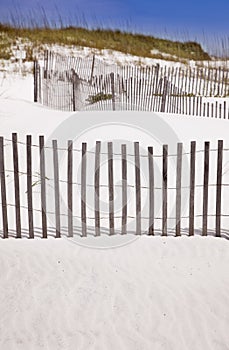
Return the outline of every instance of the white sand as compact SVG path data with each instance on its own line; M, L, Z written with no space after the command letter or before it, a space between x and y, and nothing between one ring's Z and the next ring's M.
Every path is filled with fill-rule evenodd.
M1 319L0 338L0 346L1 350L74 349L103 350L112 349L129 349L134 350L147 349L191 350L195 349L222 350L228 349L229 337L228 333L229 309L229 267L228 240L211 238L156 238L142 237L133 243L118 249L100 250L82 248L66 240L48 240L22 241L11 239L0 244L1 279L0 290Z
M67 239L29 240L1 240L0 251L1 276L0 283L0 350L6 350L69 350L75 349L98 350L118 349L139 350L163 349L174 350L227 350L229 342L228 326L229 320L229 252L228 240L210 237L202 238L197 236L192 238L185 237L179 238L142 237L127 245L113 249L92 249L80 246ZM0 106L1 134L9 138L12 131L17 131L22 140L27 133L32 133L36 137L42 132L48 137L57 126L72 113L52 111L32 103L31 85L33 79L29 78L4 81L0 89ZM215 147L217 138L227 139L229 121L204 121L200 118L178 117L169 117L169 124L175 128L179 138L189 144L191 139L196 139L201 146L204 140L215 140ZM111 245L115 237L110 237ZM87 239L81 242L87 244Z

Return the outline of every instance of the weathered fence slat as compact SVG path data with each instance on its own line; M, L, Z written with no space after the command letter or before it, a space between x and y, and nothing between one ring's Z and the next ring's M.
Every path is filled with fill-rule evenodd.
M35 59L34 64L34 102L38 102L38 63Z
M168 145L163 145L163 161L162 180L162 202L163 200L162 207L162 236L167 236L167 195L168 185L167 183L168 179L167 180L168 172Z
M60 238L61 237L60 216L60 199L59 180L59 170L58 153L57 140L53 140L52 142L53 148L53 157L54 177L54 186L55 206L55 211L56 231L56 238Z
M114 83L115 85L114 80L114 73L110 73L111 83L112 99L112 109L115 110L115 92Z
M122 234L126 234L127 224L127 161L126 156L127 158L126 150L126 146L124 143L121 147L122 161Z
M176 184L176 236L180 236L181 234L181 186L182 166L182 155L183 145L182 143L178 143L177 146L177 165Z
M46 207L46 187L45 168L45 155L44 140L44 136L39 136L39 140L40 160L40 172L41 192L41 202L42 222L42 230L43 238L47 238L47 226Z
M73 237L73 201L72 192L73 172L73 148L73 144L72 140L69 140L68 143L68 150L67 169L67 186L68 214L68 235L69 237Z
M190 163L190 189L189 208L189 236L195 235L194 234L194 211L195 191L195 171L196 151L196 142L192 140L191 144Z
M76 74L74 70L72 70L72 105L73 111L76 111L76 91L77 93L76 88Z
M31 135L27 135L26 139L27 151L27 196L28 210L28 214L29 234L29 238L34 238L34 231L33 214L33 210L32 191L32 152L31 148L32 144L32 139Z
M108 142L108 177L109 195L109 219L110 235L113 235L114 233L114 191L113 172L113 144L112 142Z
M209 173L209 156L210 144L209 142L205 142L204 155L204 179L203 198L203 229L202 234L203 236L207 236L207 229L208 211L208 201Z
M94 73L95 59L95 55L93 55L92 62L91 73L90 78L90 82L92 82L93 77Z
M101 147L101 143L100 141L96 141L95 160L95 168L94 179L94 183L95 189L94 187L94 192L95 200L94 198L95 210L95 235L98 236L100 235L100 157Z
M168 81L166 77L164 77L163 82L163 88L161 102L161 106L160 110L161 112L165 112L166 100L168 89Z
M207 104L207 117L210 117L210 106L208 101Z
M216 237L220 237L221 235L221 202L222 182L222 172L223 152L223 140L219 140L218 143L218 149L217 168L217 178L216 197Z
M148 147L148 156L149 174L149 223L148 234L150 235L154 235L154 171L153 152L153 147Z
M0 137L0 170L1 190L1 195L2 209L3 229L3 238L8 238L8 221L7 210L6 191L5 174L5 170L4 151L4 138L2 137Z
M81 213L82 231L82 235L84 238L87 234L87 229L86 210L86 176L87 156L87 143L82 143L82 154L81 173Z
M141 234L141 186L140 167L140 157L139 146L139 142L134 142L134 146L135 164L135 178L136 198L136 234Z
M12 137L13 157L14 177L15 200L15 206L16 226L16 236L17 238L21 238L21 223L20 204L20 193L19 176L18 157L18 151L17 134L13 132Z

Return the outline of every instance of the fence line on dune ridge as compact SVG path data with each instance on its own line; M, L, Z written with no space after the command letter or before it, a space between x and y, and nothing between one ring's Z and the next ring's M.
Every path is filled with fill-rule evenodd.
M142 75L147 77L147 72L152 71L154 75L158 76L158 79L167 77L170 82L186 94L190 95L216 97L224 97L229 95L229 69L224 67L183 67L185 66L175 67L166 66L161 67L157 64L150 66L133 66L113 64L106 63L94 55L85 58L77 57L70 57L52 52L53 51L45 51L43 64L45 75L52 74L55 72L66 72L72 69L75 70L79 77L84 80L89 81L91 80L93 76L105 76L111 73L117 74L121 76L125 79L131 77Z
M183 143L177 143L177 152L170 154L168 146L163 144L162 153L156 153L152 145L142 151L138 142L133 143L133 153L129 153L126 144L119 145L109 142L106 146L106 151L102 150L103 143L97 140L94 152L89 149L87 143L83 143L81 148L74 149L72 140L68 141L66 148L58 147L58 140L52 140L51 146L47 146L43 136L39 136L39 144L33 144L31 135L27 135L26 142L18 141L17 133L12 133L12 141L0 136L0 164L1 208L2 214L0 218L1 225L0 234L4 239L12 235L9 227L12 221L9 211L13 207L15 211L15 232L14 237L19 238L23 237L23 229L29 232L25 237L34 238L36 230L34 216L39 215L39 222L43 238L48 238L50 234L50 227L49 220L51 215L53 219L56 239L62 237L64 229L63 218L67 220L67 231L70 238L80 230L83 237L93 230L95 236L100 236L106 229L111 236L118 233L125 234L129 232L128 225L134 221L134 234L156 235L159 229L162 236L170 235L181 236L185 228L189 236L193 236L198 228L196 220L201 220L201 231L203 236L208 235L209 219L215 219L214 229L215 237L226 236L222 232L222 219L229 219L228 207L225 202L227 187L229 190L229 182L223 181L225 160L228 150L219 139L217 149L211 149L209 141L204 143L204 149L197 150L195 141L191 141L190 152L184 152ZM198 154L201 155L202 173L201 178L197 172ZM61 171L60 152L65 156L64 179ZM197 201L197 192L201 188L202 211L198 213L199 198ZM94 204L90 207L88 192L89 188L93 190ZM75 163L79 165L80 180L74 179L75 175L74 170ZM214 212L209 211L210 198L214 194ZM217 182L211 183L210 169L214 169L214 176ZM184 202L188 203L188 213L182 213ZM101 207L102 202L107 203L108 207L106 213ZM38 163L39 173L34 173L34 162ZM101 159L104 155L107 164L104 174L104 165ZM92 162L89 157L93 157L93 169L92 173L88 167ZM116 177L117 167L120 171L120 184ZM133 177L130 176L129 163L133 166ZM7 159L5 155L5 147L12 147L12 154L7 148ZM50 210L48 200L51 195L53 202ZM182 182L188 174L188 183L184 186ZM27 210L27 219L22 215L21 210ZM118 212L116 208L116 200L121 203ZM13 181L9 182L8 174L13 174ZM134 206L129 202L134 195ZM157 202L160 202L160 209L156 210ZM40 202L40 208L35 207L36 202ZM186 226L182 226L183 219L187 221ZM48 151L52 160L47 161ZM174 179L174 185L170 184L169 179ZM142 171L146 179L146 183L143 182ZM107 177L105 184L103 179L105 172ZM88 184L88 176L94 182ZM171 172L171 165L174 165L175 171ZM79 205L75 204L76 196L79 201ZM106 200L102 193L106 189ZM67 204L62 207L64 197ZM22 151L26 157L23 163ZM174 204L174 212L169 211ZM21 171L24 165L27 171ZM120 152L114 150L119 146ZM11 161L12 169L8 168ZM74 225L76 218L78 226ZM115 220L120 220L119 226ZM76 154L79 158L76 162Z
M227 96L229 96L229 70L218 68L186 68L162 67L158 65L149 67L118 66L105 64L93 56L86 59L62 56L47 51L43 66L39 62L34 62L34 101L55 109L68 111L85 110L130 110L163 112L204 117L229 119L229 108Z

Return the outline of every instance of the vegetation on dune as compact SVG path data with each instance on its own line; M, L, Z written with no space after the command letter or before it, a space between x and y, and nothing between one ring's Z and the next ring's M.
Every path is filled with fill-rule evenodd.
M92 104L96 103L100 101L104 101L112 99L112 95L110 94L105 94L102 92L99 93L95 95L89 95L88 99L85 101L87 101L91 104Z
M3 59L10 59L10 58L12 54L11 47L13 43L13 42L9 35L6 33L0 30L0 58Z
M30 43L26 47L27 55L27 59L32 59L32 52L33 48L38 48L46 44L52 45L52 44L81 46L85 46L98 49L107 49L119 51L123 53L135 55L140 57L159 58L177 61L186 59L201 60L210 60L210 56L202 49L201 45L196 42L183 42L167 40L141 34L135 34L118 30L98 29L88 29L80 27L74 27L56 28L44 27L38 28L20 27L9 25L0 24L0 58L9 58L11 54L11 46L19 40L23 43Z

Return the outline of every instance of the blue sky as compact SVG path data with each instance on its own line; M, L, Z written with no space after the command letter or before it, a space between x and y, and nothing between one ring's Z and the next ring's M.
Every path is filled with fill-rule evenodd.
M9 12L14 12L16 7L21 10L18 12L28 14L30 10L39 15L38 7L43 6L49 18L55 19L57 12L54 7L58 8L62 18L69 23L69 19L74 24L75 19L78 17L82 23L83 14L88 23L125 29L137 31L152 34L158 34L165 35L166 33L183 37L189 36L190 39L203 33L206 35L219 35L225 36L229 34L229 0L206 1L196 0L189 1L181 0L102 0L56 0L52 1L38 0L15 0L11 1L7 0L0 0L0 20L6 20Z

